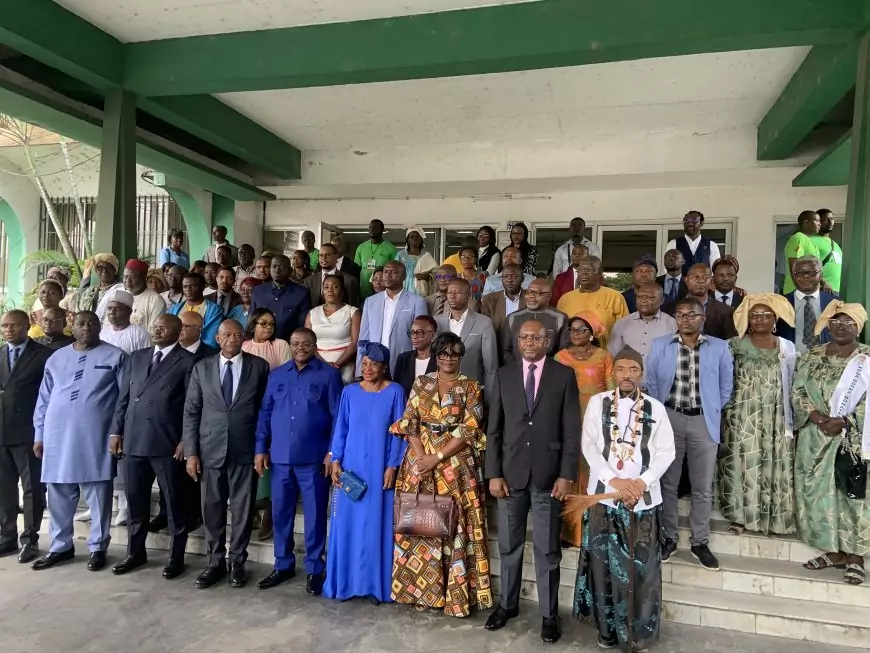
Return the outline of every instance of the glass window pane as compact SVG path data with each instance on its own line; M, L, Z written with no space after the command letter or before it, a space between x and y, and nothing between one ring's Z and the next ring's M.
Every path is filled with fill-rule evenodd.
M658 230L608 230L604 227L601 231L602 237L602 254L603 260L602 271L608 286L621 291L628 289L631 285L631 274L634 261L644 255L655 257L657 250L657 240Z
M552 275L552 269L555 252L560 246L569 240L570 234L568 227L563 228L536 228L535 233L536 245L538 253L537 266L539 272L545 272ZM592 240L592 228L587 226L584 233L585 238Z

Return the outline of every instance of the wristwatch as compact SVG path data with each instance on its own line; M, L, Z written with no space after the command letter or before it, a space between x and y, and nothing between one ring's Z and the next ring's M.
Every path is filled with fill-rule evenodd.
M440 451L436 451L436 455L439 460L439 461L443 461L444 457L443 453Z

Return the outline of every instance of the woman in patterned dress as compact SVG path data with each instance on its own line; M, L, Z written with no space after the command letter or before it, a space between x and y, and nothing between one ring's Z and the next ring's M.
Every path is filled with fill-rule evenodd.
M589 311L582 311L568 321L571 346L557 353L554 359L574 370L580 397L581 421L590 398L599 393L614 388L612 355L599 346L597 336L603 333L603 327L597 317ZM562 541L575 547L581 545L582 532L565 521L562 531ZM588 477L588 467L585 459L581 456L579 473L575 491L585 493Z
M746 296L733 315L738 335L728 341L734 360L734 388L732 397L724 409L724 423L719 460L719 479L720 507L733 532L740 534L746 529L766 534L786 535L794 533L793 465L794 459L793 421L791 406L791 387L795 363L795 349L792 343L776 335L776 322L780 319L794 326L794 309L783 296L767 293Z
M794 420L797 431L795 462L795 494L797 534L800 540L824 553L804 564L807 569L816 570L832 567L845 570L844 581L857 586L865 581L864 556L870 556L870 498L850 499L835 481L835 462L838 451L848 434L850 448L857 458L870 458L870 425L866 425L867 388L870 383L870 347L857 342L867 318L866 310L860 304L846 304L837 300L829 303L817 322L816 335L828 326L832 342L810 350L798 360L793 391Z
M464 350L462 340L451 332L439 336L431 347L439 368L436 373L419 376L415 382L404 415L391 428L392 433L407 439L410 443L399 471L396 484L397 492L432 492L434 483L438 494L451 496L459 508L457 529L453 540L395 534L392 591L392 599L397 602L412 604L421 612L429 608L441 608L448 616L467 617L473 608L486 609L493 606L489 561L483 478L480 455L485 448L485 436L480 427L482 412L482 392L478 383L462 375L459 371Z

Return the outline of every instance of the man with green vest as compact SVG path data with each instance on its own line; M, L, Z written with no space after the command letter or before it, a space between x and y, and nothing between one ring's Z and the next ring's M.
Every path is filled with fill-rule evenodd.
M391 242L383 240L384 224L380 219L373 219L369 225L370 240L363 242L357 247L354 258L354 262L361 267L360 287L361 297L364 299L373 294L371 279L376 269L395 259L397 252L396 248Z

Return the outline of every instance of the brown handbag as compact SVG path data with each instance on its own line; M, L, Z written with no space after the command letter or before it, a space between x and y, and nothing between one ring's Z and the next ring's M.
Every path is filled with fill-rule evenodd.
M454 538L456 531L458 518L457 507L452 497L437 494L433 475L433 493L420 494L419 483L416 492L397 492L394 503L394 517L395 533L399 534L423 537L431 537L450 540Z

